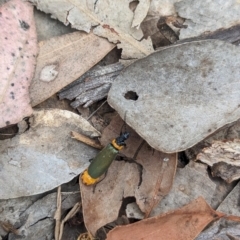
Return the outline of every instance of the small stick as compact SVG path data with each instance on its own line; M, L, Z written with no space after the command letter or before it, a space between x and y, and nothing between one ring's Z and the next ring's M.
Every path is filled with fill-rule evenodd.
M95 111L91 114L90 115L87 119L88 120L102 107L107 101L106 99Z
M60 236L60 232L61 218L61 186L58 187L57 198L57 207L54 217L55 221L56 219L55 231L54 236L55 234L55 240L61 240Z
M72 218L80 209L81 207L81 203L79 202L74 205L74 206L66 216L61 222L59 236L59 240L61 240L63 232L63 230L65 222Z
M73 138L84 143L97 149L101 149L104 147L95 140L81 134L73 131L71 133L72 138Z

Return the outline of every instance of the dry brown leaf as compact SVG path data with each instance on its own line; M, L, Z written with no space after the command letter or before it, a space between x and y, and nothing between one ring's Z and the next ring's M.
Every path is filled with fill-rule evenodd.
M39 44L40 51L37 60L37 65L35 75L30 87L31 104L34 106L42 102L67 85L75 80L87 71L97 63L109 52L114 48L114 45L110 43L105 39L98 37L91 33L87 34L80 32L76 32L68 34L59 37L54 37L49 40L41 42Z
M157 217L146 219L130 225L117 227L114 230L110 231L107 237L107 240L133 240L131 239L140 240L154 240L152 239L164 240L168 239L175 240L192 240L204 229L206 225L212 221L222 217L225 214L218 212L214 211L205 201L201 196L187 205L182 208L169 213L164 214Z
M105 224L113 221L117 218L119 210L121 206L123 198L134 196L142 211L148 216L152 209L171 189L177 163L176 154L168 154L155 151L145 143L142 146L137 155L137 162L139 165L133 162L122 161L120 162L114 161L109 169L106 178L96 185L95 192L93 192L93 187L85 186L80 182L80 187L81 191L84 217L85 224L88 230L94 235L97 230ZM102 145L106 145L112 139L118 136L123 124L123 122L118 115L103 132L101 140ZM130 132L130 138L126 141L127 147L121 152L128 157L133 158L136 152L143 140L132 130L128 126L126 130ZM142 173L140 169L140 164L142 167ZM140 186L137 185L141 182Z

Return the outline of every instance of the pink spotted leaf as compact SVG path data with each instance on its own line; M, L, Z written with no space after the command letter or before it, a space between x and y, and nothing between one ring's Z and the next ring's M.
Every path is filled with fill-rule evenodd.
M0 70L1 74L0 81L0 128L8 125L17 123L27 116L31 115L32 111L30 103L28 89L33 76L36 63L37 49L37 40L34 20L33 15L33 8L29 3L18 0L12 0L1 6L0 11Z

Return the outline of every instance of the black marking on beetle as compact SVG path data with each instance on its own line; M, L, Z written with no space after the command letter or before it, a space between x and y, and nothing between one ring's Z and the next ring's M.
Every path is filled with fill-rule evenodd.
M20 26L24 31L27 31L30 27L30 25L26 22L24 20L20 21L22 20L19 20Z
M11 54L14 58L15 54L15 53L11 53Z

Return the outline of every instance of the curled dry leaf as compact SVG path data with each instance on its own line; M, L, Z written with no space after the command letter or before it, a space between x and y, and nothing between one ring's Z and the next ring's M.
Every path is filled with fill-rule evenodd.
M150 240L155 239L164 240L168 239L175 240L192 240L204 229L206 225L215 220L221 218L225 214L218 212L214 211L205 201L201 196L187 205L183 207L172 212L161 215L156 217L150 218L125 226L117 227L108 233L107 240L130 240L135 239Z
M131 129L127 127L126 131L130 132L130 138L126 141L127 147L120 152L132 159L137 152L136 162L132 161L114 161L108 170L106 177L101 182L97 184L94 193L93 191L93 187L83 185L80 180L80 185L85 225L90 232L95 235L96 230L108 223L116 220L123 199L127 197L134 196L141 210L147 217L155 206L170 190L173 182L177 161L177 154L167 154L155 151L149 147L146 143L142 144L143 140ZM102 145L105 145L118 136L123 124L123 122L118 115L107 128L105 128L101 138Z
M33 7L29 3L19 0L11 0L0 7L0 40L1 44L0 49L0 70L1 74L0 87L0 128L10 124L14 124L20 121L25 117L31 115L32 110L28 93L28 89L33 76L36 62L37 50L37 43L35 25L33 14Z
M35 75L31 84L30 89L31 104L34 106L45 100L61 89L75 80L82 75L97 63L109 52L114 48L114 45L110 43L105 39L103 39L91 33L88 34L80 32L76 32L68 34L59 37L55 37L39 43L39 48L40 48Z
M92 137L96 137L100 135L87 121L78 115L68 111L53 109L51 110L45 110L35 111L30 121L31 122L29 130L20 135L18 135L11 139L1 141L0 148L0 164L1 166L0 185L5 187L0 189L0 193L1 199L6 199L32 195L48 191L62 184L71 180L86 168L91 158L96 155L96 150L71 138L70 133L72 129Z
M122 55L124 59L129 58L138 58L143 57L153 52L152 44L150 39L142 39L143 35L142 30L131 27L134 15L134 14L130 9L128 0L123 1L121 0L110 1L106 0L94 2L92 1L82 1L81 3L77 0L71 0L57 1L58 3L56 7L56 1L52 0L36 1L38 0L31 0L29 1L35 4L37 8L44 12L52 14L52 17L60 20L66 25L70 23L72 27L82 31L90 32L91 28L94 26L93 33L99 36L106 38L111 42L116 43L118 47L123 49ZM144 16L146 13L147 9L141 8ZM137 24L141 23L138 19ZM140 15L137 9L136 10L139 16ZM144 2L149 0L141 0Z

